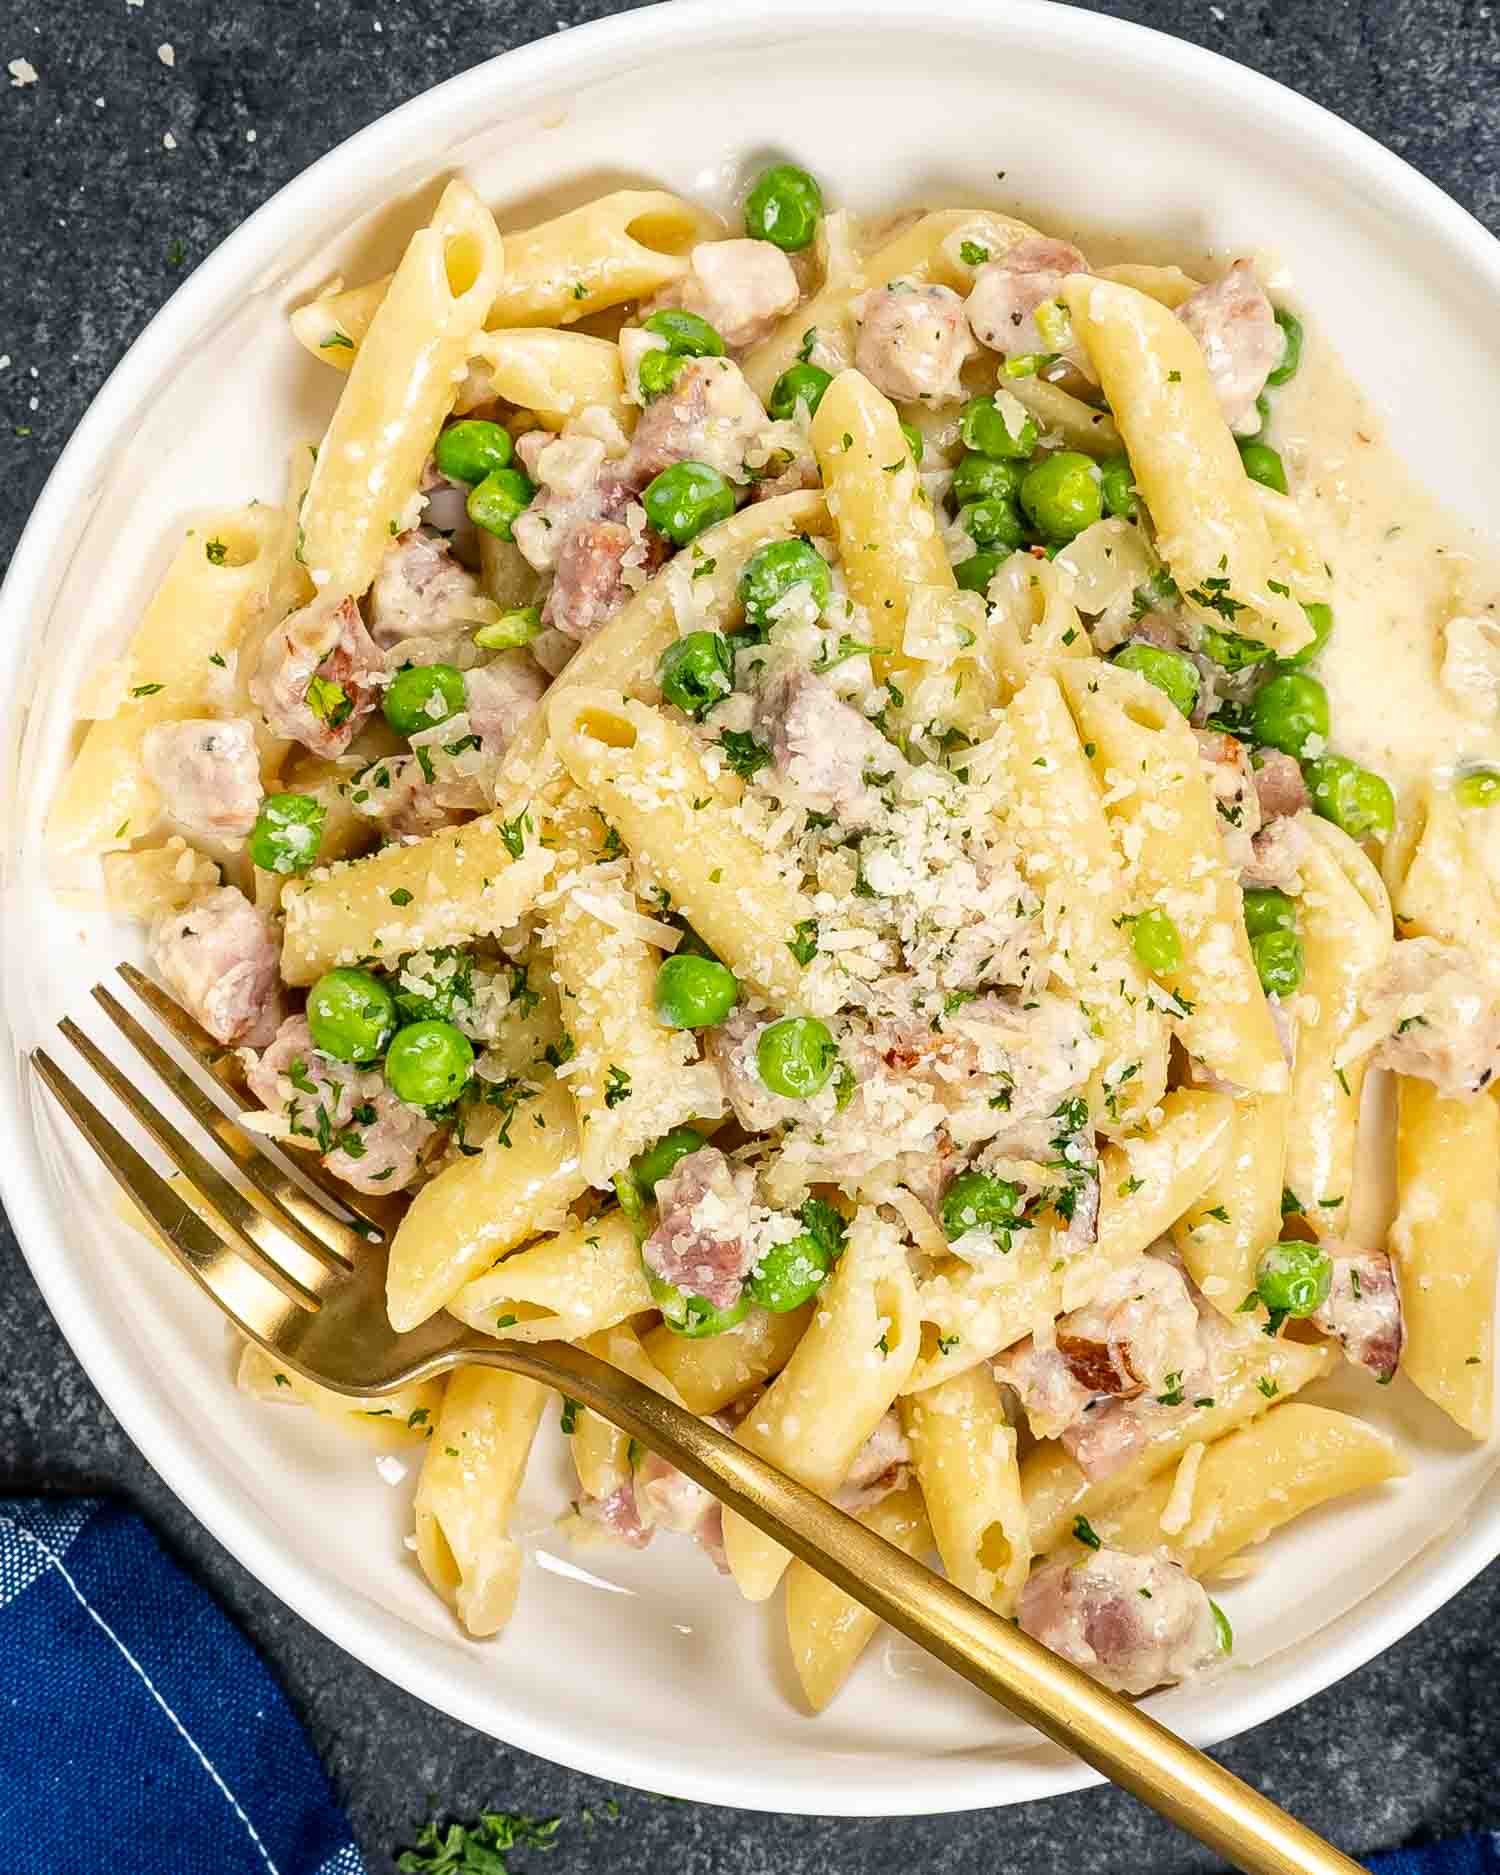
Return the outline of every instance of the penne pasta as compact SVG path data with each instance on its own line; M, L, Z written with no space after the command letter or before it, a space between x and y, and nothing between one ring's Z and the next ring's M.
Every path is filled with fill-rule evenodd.
M610 1211L528 1244L468 1283L448 1303L449 1312L483 1333L518 1341L579 1340L609 1329L653 1308L635 1231L620 1211Z
M753 1309L740 1324L711 1339L690 1339L663 1325L652 1329L643 1339L650 1360L677 1390L690 1410L703 1416L721 1410L781 1373L806 1332L814 1309L811 1302L784 1314Z
M432 1439L445 1388L444 1380L418 1382L372 1399L333 1391L301 1376L257 1343L246 1341L240 1351L235 1377L238 1389L266 1402L304 1405L336 1429L360 1442L386 1448L420 1446ZM136 1220L142 1229L150 1229L139 1212Z
M1255 1284L1257 1263L1263 1251L1280 1238L1291 1095L1287 1094L1243 1095L1233 1102L1225 1150L1218 1171L1172 1227L1172 1238L1190 1276L1203 1295L1223 1314L1233 1315Z
M579 333L539 328L522 328L482 333L474 342L474 365L490 396L537 414L545 427L560 430L566 421L586 409L604 409L624 426L630 419L618 346L611 341Z

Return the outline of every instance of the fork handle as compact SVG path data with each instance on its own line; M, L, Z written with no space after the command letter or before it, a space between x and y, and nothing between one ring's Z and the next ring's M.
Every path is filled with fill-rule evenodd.
M853 1598L1005 1707L1252 1875L1364 1875L1358 1865L1197 1749L964 1592L707 1423L582 1349L564 1343L491 1343L464 1347L462 1361L502 1367L568 1393L670 1462Z

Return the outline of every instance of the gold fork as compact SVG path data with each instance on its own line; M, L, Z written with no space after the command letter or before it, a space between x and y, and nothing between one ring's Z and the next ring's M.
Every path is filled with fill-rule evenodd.
M669 1461L874 1613L1020 1717L1252 1875L1360 1875L1358 1865L1129 1702L1102 1687L1030 1636L708 1424L616 1369L572 1345L503 1343L483 1337L444 1314L403 1335L391 1330L384 1305L386 1236L395 1212L380 1200L365 1201L315 1168L303 1176L349 1215L341 1218L290 1177L114 995L102 985L92 990L99 1007L236 1169L249 1189L228 1178L72 1020L59 1028L178 1170L180 1185L162 1177L42 1049L31 1056L36 1070L113 1177L153 1223L173 1255L244 1333L308 1379L348 1396L377 1396L469 1363L493 1366L526 1376L578 1400ZM257 1105L236 1080L232 1051L221 1048L163 991L130 965L119 974L186 1051L245 1111ZM182 1194L185 1187L217 1222L212 1226Z

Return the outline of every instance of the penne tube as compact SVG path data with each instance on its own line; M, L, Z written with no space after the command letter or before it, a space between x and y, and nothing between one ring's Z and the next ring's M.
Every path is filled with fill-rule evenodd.
M1401 1295L1404 1337L1399 1366L1413 1384L1477 1441L1492 1436L1494 1415L1494 1305L1500 1223L1500 1112L1491 1093L1464 1099L1445 1097L1426 1081L1397 1077L1397 1215L1389 1236Z
M916 1357L920 1336L915 1290L901 1237L872 1210L858 1212L850 1228L847 1245L817 1303L812 1321L785 1367L738 1427L738 1442L828 1498L844 1480L855 1457L901 1391ZM724 1511L724 1543L730 1571L746 1600L763 1601L773 1592L790 1559L786 1550L735 1513Z
M1298 926L1305 960L1303 982L1296 1003L1299 1015L1288 1115L1284 1182L1320 1235L1338 1235L1344 1230L1354 1180L1358 1124L1370 1048L1351 1055L1347 1044L1358 1023L1362 993L1389 958L1392 947L1391 907L1381 876L1359 845L1331 823L1306 813L1301 818L1308 850L1300 865L1304 888L1298 900Z
M988 615L984 635L986 660L996 672L1002 693L1011 697L1038 674L1052 671L1060 662L1092 659L1092 643L1055 562L1038 561L1029 555L1012 554L992 577L988 591Z
M343 1433L371 1445L394 1448L422 1445L431 1439L446 1384L440 1379L414 1383L374 1398L347 1395L319 1385L283 1365L273 1353L256 1343L246 1341L241 1348L235 1376L237 1389L263 1401L303 1405Z
M493 1268L466 1284L448 1303L449 1312L472 1327L497 1338L528 1342L547 1340L579 1341L654 1308L634 1230L621 1212L613 1211L567 1227L507 1256Z
M1120 1134L1143 1122L1165 1091L1169 1037L1163 1015L1152 1007L1150 982L1133 953L1123 918L1127 908L1125 878L1096 782L1056 679L1043 670L1014 697L1005 712L1006 824L1019 844L1025 878L1039 898L1053 962L1052 987L1083 1005L1102 1052L1087 1091L1094 1127L1109 1134Z
M810 1302L795 1310L783 1313L754 1309L736 1327L706 1340L685 1337L663 1324L646 1334L643 1344L649 1359L677 1390L688 1408L701 1416L719 1411L781 1372L806 1332L816 1304Z
M466 374L471 347L495 298L505 264L494 220L465 183L455 181L445 190L431 224L413 237L358 351L316 461L301 512L301 555L315 587L328 594L360 596L369 588L394 534L410 524L407 511L417 493L422 469Z
M740 827L733 809L718 792L688 731L659 711L601 689L571 687L554 696L547 713L553 741L575 783L619 833L625 844L670 894L673 905L726 964L780 1004L796 1001L803 971L791 947L811 910L805 898Z
M878 1617L799 1559L787 1571L785 1605L788 1640L798 1681L813 1713L821 1712L841 1688L881 1624ZM909 1556L922 1557L934 1544L920 1489L910 1484L857 1514L857 1521Z
M1123 263L1095 269L1096 277L1128 287L1175 311L1203 285L1177 266L1160 266L1136 263Z
M1099 1157L1100 1209L1097 1240L1092 1247L1065 1260L1050 1226L1018 1234L1011 1250L978 1269L951 1257L918 1288L918 1306L924 1325L921 1351L905 1391L916 1392L943 1382L1023 1339L1059 1314L1083 1306L1115 1270L1139 1257L1189 1206L1219 1172L1231 1125L1232 1103L1224 1094L1178 1089L1163 1097L1161 1122L1151 1131L1111 1143Z
M553 1080L535 1094L522 1089L503 1118L496 1109L482 1110L496 1128L473 1155L450 1162L417 1193L392 1238L387 1277L387 1307L392 1326L401 1331L420 1325L509 1250L544 1231L559 1229L569 1206L588 1188L580 1163L577 1125L572 1099L564 1083Z
M1463 810L1452 792L1432 785L1420 790L1402 813L1383 853L1384 878L1390 893L1396 931L1401 938L1430 936L1462 945L1482 963L1493 980L1500 981L1500 895L1481 856L1473 850L1466 828Z
M576 1411L570 1447L581 1490L588 1498L605 1499L624 1484L631 1474L629 1436L606 1419L581 1406ZM683 1403L674 1386L651 1361L634 1330L623 1322L580 1341L585 1350L623 1371L677 1404Z
M1233 1315L1255 1284L1256 1266L1263 1251L1280 1239L1290 1095L1243 1095L1234 1101L1224 1154L1219 1170L1172 1228L1173 1241L1197 1289L1223 1314Z
M1061 294L1102 386L1156 530L1157 546L1190 607L1209 624L1231 627L1288 655L1310 642L1314 633L1289 584L1290 569L1280 559L1220 408L1204 356L1192 332L1168 308L1130 286L1077 274L1066 281Z
M901 1415L937 1548L950 1581L999 1613L1012 1614L1030 1569L1031 1547L1016 1457L1016 1434L1006 1419L1000 1388L987 1367L977 1366L952 1379L901 1400Z
M425 1576L470 1634L483 1638L504 1628L514 1610L523 1560L522 1548L509 1536L510 1520L548 1391L528 1378L470 1365L453 1373L422 1468L414 1504L417 1556Z
M1157 978L1182 1010L1169 1022L1188 1052L1217 1075L1252 1093L1277 1093L1288 1085L1286 1065L1250 951L1238 882L1223 859L1214 804L1191 727L1162 691L1133 673L1093 660L1059 665L1056 673L1098 778L1127 863L1135 912L1157 906L1171 918L1181 939L1182 966Z
M1106 1478L1092 1482L1061 1445L1049 1440L1036 1445L1021 1464L1021 1480L1035 1552L1045 1556L1065 1539L1079 1515L1090 1521L1113 1506L1130 1502L1193 1444L1212 1442L1266 1412L1273 1400L1287 1398L1326 1373L1334 1358L1331 1349L1265 1336L1247 1328L1236 1354L1222 1361L1213 1381L1213 1404L1173 1418L1163 1413L1162 1423L1150 1430L1132 1458Z
M634 413L625 398L619 347L612 341L577 333L539 328L521 328L482 333L474 344L474 364L481 376L488 376L490 396L538 414L546 428L557 429L586 408L602 408L628 428Z
M1050 439L1057 438L1057 446L1082 452L1102 460L1124 454L1124 444L1112 416L1039 376L1005 377L1002 386L1033 415L1041 432Z
M1244 1550L1263 1541L1293 1519L1335 1499L1403 1476L1410 1469L1392 1442L1377 1429L1351 1416L1293 1399L1206 1446L1189 1447L1174 1472L1164 1469L1126 1498L1090 1515L1091 1526L1103 1544L1138 1554L1162 1549L1199 1580L1215 1575Z

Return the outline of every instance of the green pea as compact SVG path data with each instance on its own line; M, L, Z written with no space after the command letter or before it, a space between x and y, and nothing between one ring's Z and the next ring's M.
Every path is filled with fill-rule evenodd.
M1159 907L1151 907L1133 918L1131 929L1132 949L1143 967L1155 975L1169 974L1181 969L1184 959L1184 948L1178 927L1168 914Z
M1121 668L1134 671L1161 690L1184 716L1190 716L1197 703L1201 681L1198 669L1187 655L1179 651L1147 644L1141 641L1130 641L1111 656L1111 662Z
M1304 335L1303 327L1296 315L1283 308L1275 311L1274 317L1283 334L1283 347L1281 361L1267 376L1268 385L1280 385L1290 380L1296 373L1300 365Z
M342 1061L362 1063L378 1059L396 1029L397 1011L393 994L385 983L368 971L355 968L338 968L324 974L313 984L307 995L306 1016L314 1045L320 1051Z
M687 355L668 349L657 348L642 354L636 373L644 402L649 403L670 390L688 363Z
M1304 958L1301 944L1295 930L1273 929L1251 939L1251 950L1261 985L1265 993L1284 996L1294 993L1301 983L1304 972Z
M787 1312L800 1306L820 1289L833 1265L833 1255L811 1233L803 1231L790 1240L773 1245L765 1251L760 1262L748 1276L746 1287L750 1299L759 1306L775 1313Z
M1102 478L1098 463L1080 452L1064 450L1044 459L1026 472L1020 490L1021 506L1047 541L1066 543L1101 518L1103 510Z
M434 451L435 464L439 472L450 480L474 485L481 482L493 471L509 468L513 455L513 441L507 430L498 423L479 419L466 419L448 425L439 435Z
M530 504L536 493L535 485L524 471L512 467L492 471L471 490L466 506L469 517L479 527L507 541L513 540L513 523Z
M655 1009L659 1020L668 1027L693 1030L709 1028L721 1024L738 1001L739 987L736 977L723 963L692 954L668 956L659 967L655 989Z
M1256 694L1251 707L1251 726L1255 741L1299 757L1317 755L1326 744L1330 726L1330 712L1327 692L1317 679L1302 672L1288 671L1271 677Z
M671 352L691 356L724 356L726 348L722 336L708 321L689 311L678 309L667 309L653 314L642 323L646 331L665 339Z
M799 404L805 405L810 415L815 412L832 379L832 375L822 368L806 363L799 363L790 367L780 375L773 386L767 407L769 415L776 421L787 421L794 418Z
M386 1054L385 1071L387 1082L398 1098L410 1105L425 1108L447 1105L458 1097L472 1076L475 1056L471 1042L453 1023L442 1020L425 1020L401 1028L391 1042Z
M646 487L641 498L650 524L679 547L686 545L709 525L729 518L735 511L735 493L722 475L709 465L691 461L676 462L656 476Z
M435 663L428 665L410 666L398 672L386 689L382 706L386 722L400 735L409 736L442 723L465 708L466 694L463 674L450 664Z
M305 872L315 863L327 810L323 803L312 796L298 793L269 794L262 800L249 841L250 858L262 870L285 876Z
M1319 1245L1297 1241L1282 1241L1272 1246L1262 1256L1257 1267L1256 1289L1277 1327L1287 1316L1300 1318L1312 1315L1327 1298L1331 1284L1332 1268L1330 1258Z
M1282 892L1272 889L1249 888L1244 891L1244 920L1247 934L1252 940L1272 932L1296 930L1296 908L1293 900Z
M680 1126L671 1130L633 1160L631 1168L636 1184L643 1195L649 1198L654 1196L658 1183L672 1172L680 1160L700 1150L706 1143L704 1136L692 1127Z
M529 605L505 611L497 619L478 628L473 634L473 643L481 649L501 649L522 647L535 639L541 632L541 606Z
M963 590L986 594L991 580L1002 563L1010 557L1011 548L997 548L981 550L954 565L953 572L958 587Z
M1388 835L1394 823L1395 806L1392 791L1384 779L1345 757L1330 754L1305 763L1303 771L1315 812L1338 826L1356 840Z
M1139 503L1135 489L1132 469L1127 457L1122 454L1100 462L1101 488L1105 510L1113 516L1132 517L1138 513Z
M1013 550L1023 544L1027 532L1016 502L1008 497L970 502L960 510L958 518L960 524L982 548L1003 546Z
M925 442L921 430L913 423L905 419L900 419L899 425L914 463L920 466L925 452Z
M1466 809L1487 808L1500 801L1500 771L1492 767L1480 767L1467 772L1456 782L1455 793L1460 805Z
M715 704L730 694L733 688L733 655L722 634L709 630L698 630L680 638L663 653L658 661L657 676L664 698L698 720Z
M940 1207L940 1219L947 1238L953 1240L973 1230L1008 1232L1018 1226L1024 1211L1024 1196L1021 1184L971 1169L955 1178L944 1195Z
M1229 1619L1220 1605L1210 1599L1209 1604L1214 1624L1217 1650L1226 1655L1232 1654L1234 1643L1233 1629Z
M1303 605L1303 610L1314 630L1314 636L1310 642L1291 656L1280 660L1283 666L1289 668L1301 668L1309 664L1319 656L1327 643L1333 628L1333 614L1330 606L1322 602L1311 602Z
M1029 414L1024 415L1017 431L1013 434L994 396L981 396L973 399L964 406L960 419L960 436L966 448L997 460L1026 460L1036 449L1039 431L1034 420Z
M1222 631L1199 620L1198 627L1198 650L1228 671L1235 672L1274 657L1271 647L1240 634Z
M1249 479L1284 495L1289 492L1285 468L1279 453L1268 445L1251 439L1237 439L1242 463L1246 475Z
M812 242L823 207L821 192L815 179L805 170L790 164L777 164L765 170L756 181L745 202L744 217L746 233L753 238L767 240L788 252L799 252Z
M737 582L737 594L748 623L761 632L770 629L777 607L795 587L807 585L820 613L831 597L831 579L828 564L808 539L799 538L773 542L759 549L746 560Z
M998 460L972 450L962 456L954 469L951 490L953 501L960 506L979 501L1012 498L1018 493L1024 473L1022 466L1016 462Z
M830 1031L822 1021L809 1017L788 1017L771 1024L762 1031L757 1046L757 1066L762 1083L774 1093L793 1099L806 1099L815 1096L829 1082L838 1059L838 1049Z
M742 1322L750 1309L749 1293L742 1293L735 1303L724 1309L716 1308L700 1296L692 1294L661 1278L648 1269L646 1273L648 1288L669 1329L689 1339L705 1338L722 1333Z

